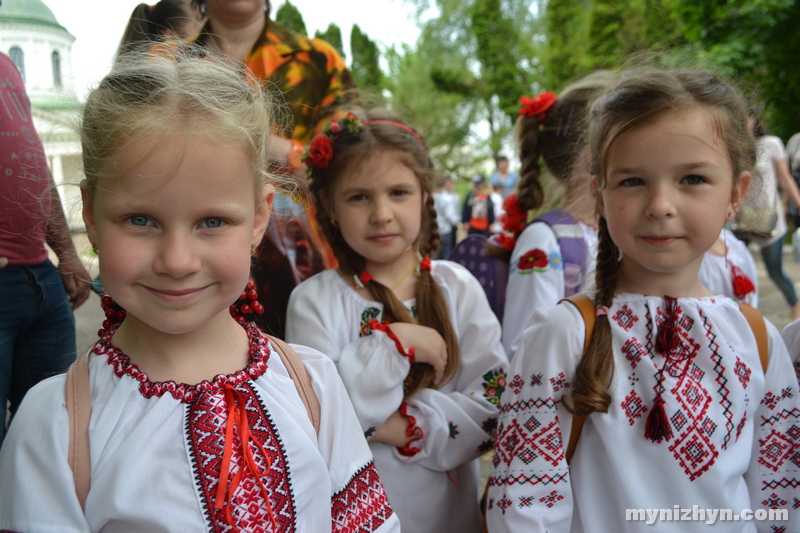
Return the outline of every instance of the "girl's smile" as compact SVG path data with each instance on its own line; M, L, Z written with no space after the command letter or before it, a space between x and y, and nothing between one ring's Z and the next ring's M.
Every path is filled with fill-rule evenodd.
M675 112L626 132L615 139L609 148L605 183L598 194L599 206L607 222L610 235L622 253L618 292L637 292L646 294L699 295L678 293L703 289L694 282L705 252L715 243L724 224L731 219L749 183L749 173L744 173L735 181L726 145L715 129L712 115L706 111L693 110L688 112Z
M270 186L266 186L263 197L257 203L250 160L242 147L196 136L174 135L154 144L149 139L133 138L120 155L120 175L101 179L92 201L86 202L85 215L90 239L97 244L101 257L101 275L108 293L127 311L128 317L118 334L132 328L147 328L149 333L182 334L200 330L213 331L213 324L233 323L227 309L238 297L248 280L251 244L259 243L269 217Z

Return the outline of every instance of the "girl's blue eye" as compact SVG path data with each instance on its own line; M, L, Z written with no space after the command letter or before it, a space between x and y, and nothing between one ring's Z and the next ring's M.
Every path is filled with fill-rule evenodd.
M147 216L136 215L129 217L129 221L132 225L137 226L144 226L151 225L151 223Z
M217 228L221 227L224 223L222 219L216 218L207 218L200 224L207 228Z
M703 177L696 175L691 175L684 177L683 180L686 184L693 185L697 185L705 182L705 179Z
M628 178L626 179L625 179L620 182L620 186L627 187L632 187L636 186L641 185L645 182L640 178Z

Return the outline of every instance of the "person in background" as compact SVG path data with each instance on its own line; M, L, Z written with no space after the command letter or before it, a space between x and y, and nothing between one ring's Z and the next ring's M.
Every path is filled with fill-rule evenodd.
M756 169L753 184L744 203L750 203L761 206L775 206L777 221L771 237L756 237L751 239L760 249L764 265L770 278L783 295L789 307L792 320L800 318L800 306L793 281L783 269L783 248L787 231L783 202L781 196L800 207L800 190L790 174L782 141L778 137L769 135L765 126L755 110L751 108L748 126L756 141L757 152Z
M460 199L458 195L454 190L455 183L454 178L451 174L445 174L442 180L442 187L433 194L441 242L440 248L435 258L442 259L447 259L455 245L458 225L461 221L460 212Z
M490 229L495 220L493 203L486 191L486 177L480 173L472 177L473 188L467 195L463 203L461 220L468 234L480 234L488 237L490 234Z
M32 122L31 108L22 78L10 58L0 52L0 79L4 80L0 93L4 101L14 101L22 105L7 108L0 125L0 214L0 407L0 445L6 434L6 407L8 402L12 416L16 412L28 390L46 377L65 371L76 357L76 332L73 311L88 298L90 276L78 258L57 191L52 181L43 146ZM58 257L58 267L49 262L47 244Z
M786 147L787 162L788 162L792 176L796 184L800 187L800 133L796 133L788 140ZM792 201L787 204L787 213L793 222L794 228L800 228L800 206L796 206Z
M504 212L503 204L505 196L504 193L504 187L502 184L495 186L493 186L490 181L489 186L489 197L492 203L495 221L490 227L490 233L493 234L502 230L502 226L497 221L503 216Z
M117 53L117 57L131 50L141 43L173 39L187 39L197 34L203 26L204 19L200 14L198 9L190 3L190 0L162 0L153 5L142 3L135 7L130 17L120 42Z
M497 169L491 176L489 181L492 187L496 189L502 187L501 191L504 199L515 190L516 185L520 178L520 174L509 171L509 159L504 155L498 155L495 159Z

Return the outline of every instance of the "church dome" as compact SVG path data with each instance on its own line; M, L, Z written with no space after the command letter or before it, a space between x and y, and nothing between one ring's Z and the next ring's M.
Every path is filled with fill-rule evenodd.
M59 28L63 28L58 22L52 11L40 0L2 0L2 6L0 6L0 21L5 22L14 22L40 24Z

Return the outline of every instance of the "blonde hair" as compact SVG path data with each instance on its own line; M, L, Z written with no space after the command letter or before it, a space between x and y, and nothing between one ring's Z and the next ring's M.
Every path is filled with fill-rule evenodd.
M337 181L376 154L386 154L394 157L396 161L412 170L418 178L423 195L427 195L427 199L421 210L420 232L415 245L421 255L429 257L438 249L440 240L431 186L437 179L436 171L421 137L388 122L403 123L398 117L384 109L374 109L367 114L367 121L385 121L362 125L357 132L338 135L332 141L333 157L326 169L317 169L319 177L311 182L311 190L317 206L316 219L339 262L341 271L348 276L361 273L365 268L366 260L348 245L331 216L331 192ZM433 328L441 334L447 345L448 359L440 386L448 381L458 369L460 362L459 342L442 292L432 277L430 271L422 270L416 288L418 322L389 288L374 280L370 281L368 286L373 295L384 307L384 316L398 322L416 323ZM411 373L416 379L409 389L407 398L423 388L432 386L433 372L431 365L414 363Z
M711 119L714 130L726 146L732 169L732 178L735 183L743 171L752 170L756 159L756 148L747 128L747 108L744 98L737 88L708 71L679 69L667 71L650 68L641 68L624 72L592 106L589 139L594 173L601 188L605 184L608 153L613 142L621 135L633 129L653 122L667 115L697 109L706 111ZM611 399L609 389L614 373L610 325L607 315L597 317L588 349L577 368L570 396L564 406L574 414L583 416L596 412L607 412ZM608 307L612 305L618 273L618 248L611 238L605 218L601 216L599 220L599 236L597 260L595 305Z
M267 166L269 137L272 130L272 101L257 80L247 71L220 57L213 57L198 48L176 44L141 47L119 58L112 70L88 96L80 128L86 189L91 200L99 179L115 177L121 172L119 157L121 150L134 139L147 139L155 148L160 140L175 135L201 135L241 147L252 163L255 190L258 194L267 181L287 190L289 182L269 173Z

